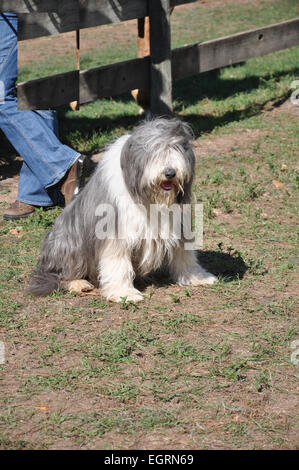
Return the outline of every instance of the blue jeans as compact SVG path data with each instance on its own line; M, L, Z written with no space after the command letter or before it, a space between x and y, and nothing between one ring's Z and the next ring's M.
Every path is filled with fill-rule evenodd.
M58 203L58 193L54 186L63 178L67 171L77 159L80 154L67 146L63 145L58 138L58 127L56 111L36 111L18 110L17 99L14 95L17 77L17 15L12 13L0 13L0 128L16 150L23 158L23 162L20 174L17 200L36 206L51 206Z

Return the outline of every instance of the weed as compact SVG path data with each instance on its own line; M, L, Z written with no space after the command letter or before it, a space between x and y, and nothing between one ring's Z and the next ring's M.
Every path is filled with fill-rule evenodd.
M173 294L169 294L169 296L170 296L173 303L179 303L180 301L180 297L177 295Z
M271 379L269 370L263 370L257 374L256 375L254 381L254 385L257 391L260 392L264 391L264 389L269 389L270 387L270 385Z

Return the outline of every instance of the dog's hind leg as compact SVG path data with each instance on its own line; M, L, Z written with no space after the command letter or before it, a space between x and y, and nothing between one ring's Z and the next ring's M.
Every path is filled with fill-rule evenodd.
M203 285L210 285L217 281L217 277L207 271L198 263L195 252L191 250L186 250L182 247L175 250L173 258L170 264L170 273L172 278L180 285L190 285L194 286Z
M131 260L130 253L126 250L125 246L115 241L106 245L101 253L99 267L99 282L102 294L106 299L114 302L129 301L138 302L144 299L141 292L136 289L133 284L135 275Z
M94 289L94 286L86 280L84 279L77 279L79 280L65 281L62 283L63 287L66 287L69 291L77 293L88 292Z

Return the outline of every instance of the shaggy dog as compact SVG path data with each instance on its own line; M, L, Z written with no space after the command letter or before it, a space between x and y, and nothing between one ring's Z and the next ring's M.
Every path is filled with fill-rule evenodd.
M192 133L189 126L177 119L158 118L140 123L131 135L126 135L118 139L103 155L92 177L76 198L65 208L44 240L38 265L32 277L29 292L36 295L47 295L63 285L76 292L93 289L93 284L99 286L104 297L112 301L140 301L143 297L140 291L134 287L134 278L144 278L150 273L167 268L168 274L173 281L181 285L213 284L217 278L203 269L198 263L195 252L184 247L184 235L178 237L178 232L182 227L181 217L163 218L169 208L181 208L191 203L191 187L194 171L195 159L192 146Z

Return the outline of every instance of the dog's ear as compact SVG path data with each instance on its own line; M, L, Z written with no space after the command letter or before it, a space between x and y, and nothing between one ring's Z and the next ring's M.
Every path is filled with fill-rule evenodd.
M177 196L177 200L178 204L190 204L192 199L192 181L191 181L184 185L184 192L182 192L180 191Z
M132 142L131 137L127 139L121 151L120 164L123 171L126 166L126 162L128 162L129 158L128 159L131 150L132 144Z
M139 184L142 174L141 176L140 160L138 152L138 147L132 137L129 137L125 143L123 147L121 152L120 163L122 171L125 184L128 190L135 201L135 202L139 202L140 197L138 192Z
M193 130L191 126L187 123L179 119L175 118L172 120L174 124L173 127L173 131L175 135L179 135L183 137L188 145L190 145L190 142L195 138Z

